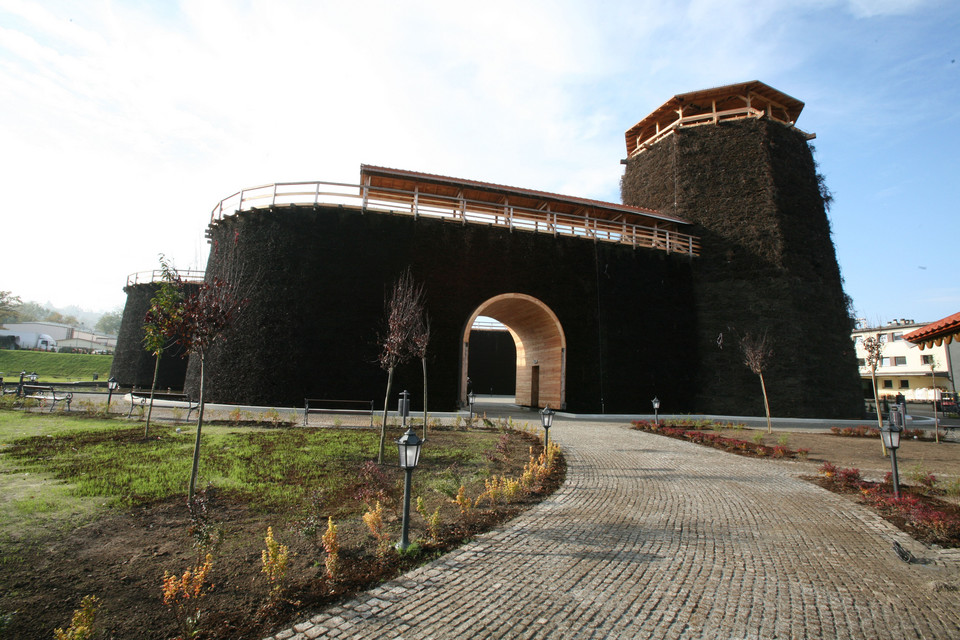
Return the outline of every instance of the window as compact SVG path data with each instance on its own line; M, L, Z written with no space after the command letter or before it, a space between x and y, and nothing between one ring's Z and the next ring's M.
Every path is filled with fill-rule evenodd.
M899 382L899 388L902 389L910 389L909 380L901 379Z
M894 360L893 364L896 366L905 366L906 364L906 356L896 356L892 359Z
M865 367L866 365L866 360L863 358L857 358L857 363L859 367Z
M932 355L922 355L921 358L922 364L927 365L933 365L934 363L934 356Z
M890 336L890 340L893 341L898 341L902 340L903 333L901 332L895 332L897 333L892 333Z
M888 379L886 379L882 381L883 385L883 388L888 389L892 389L893 387L893 381Z

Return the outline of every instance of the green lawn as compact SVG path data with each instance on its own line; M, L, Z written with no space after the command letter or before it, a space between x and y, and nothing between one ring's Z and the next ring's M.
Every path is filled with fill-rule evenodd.
M36 372L41 382L91 381L96 373L102 381L109 377L113 356L109 355L77 354L48 352L13 350L0 350L0 373L7 383L17 381L21 371Z
M155 423L146 441L140 423L8 410L0 412L0 536L12 536L18 527L33 524L65 524L104 508L132 506L186 494L196 427L182 424L179 434L174 426ZM291 428L283 429L206 425L203 432L199 487L212 483L218 490L239 494L257 508L294 517L309 507L311 495L319 491L329 495L353 495L361 485L371 485L371 478L364 478L364 465L376 458L379 437L376 431ZM460 483L484 476L488 464L483 455L496 447L498 434L490 432L430 434L433 445L424 449L422 466L436 469L435 473L419 473L421 485L446 493L455 492ZM385 483L384 490L392 487L396 469L389 468L385 478L372 481ZM456 478L450 477L450 466L457 468Z

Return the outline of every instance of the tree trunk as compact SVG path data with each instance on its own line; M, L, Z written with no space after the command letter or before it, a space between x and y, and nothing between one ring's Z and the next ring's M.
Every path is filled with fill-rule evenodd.
M378 455L378 464L383 464L383 460L385 444L387 423L388 416L389 400L392 383L392 379L394 371L394 367L390 367L388 370L388 375L382 421Z
M421 358L423 371L423 386L424 392L423 405L423 440L426 441L427 437L428 410L427 408L428 404L427 379L427 366L426 357Z
M194 453L189 487L188 502L192 507L194 498L198 474L201 439L201 435L204 413L204 401L205 373L204 369L205 361L204 353L200 351L200 385L198 417Z
M765 407L765 411L767 424L767 432L768 434L772 433L771 417L770 412L767 394L765 387L765 384L762 372L759 375L762 389Z
M150 394L149 405L146 420L144 439L147 439L149 434L149 428L152 412L154 397L158 376L161 352L155 352L155 367Z
M883 426L882 419L882 415L878 395L876 381L875 369L871 369L872 386L878 423L878 429L882 430ZM887 455L886 449L881 434L881 447L883 456L886 457Z

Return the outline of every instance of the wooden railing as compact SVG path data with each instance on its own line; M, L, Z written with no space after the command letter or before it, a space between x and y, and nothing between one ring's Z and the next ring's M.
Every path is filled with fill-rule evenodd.
M361 211L371 211L438 219L465 224L475 224L629 245L635 248L648 248L694 256L699 255L699 238L672 230L595 217L553 212L549 208L538 210L469 199L378 187L326 182L293 182L269 184L242 190L220 201L212 210L210 224L214 224L225 216L252 209L282 206L335 206L356 208Z
M142 284L146 284L163 281L163 272L160 270L136 272L127 276L127 286ZM187 270L185 271L176 271L182 282L193 283L203 283L205 272L196 270Z

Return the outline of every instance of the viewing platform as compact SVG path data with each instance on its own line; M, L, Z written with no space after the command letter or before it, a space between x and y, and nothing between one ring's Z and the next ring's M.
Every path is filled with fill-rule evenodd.
M210 224L242 211L291 206L332 206L355 209L358 213L373 212L436 219L453 223L492 226L506 229L620 244L694 256L700 255L700 239L681 230L690 226L685 220L647 209L506 186L388 168L361 165L361 184L325 182L290 182L269 184L241 190L220 201L211 212Z

